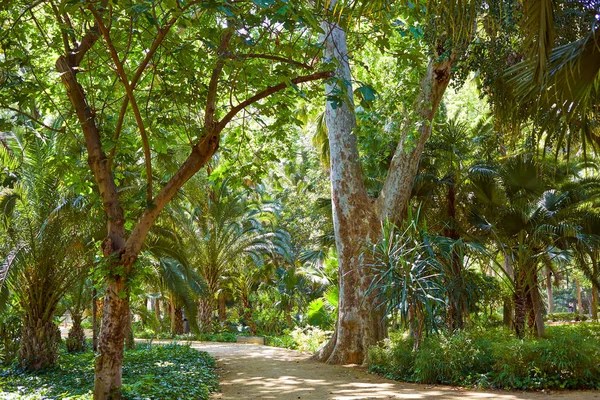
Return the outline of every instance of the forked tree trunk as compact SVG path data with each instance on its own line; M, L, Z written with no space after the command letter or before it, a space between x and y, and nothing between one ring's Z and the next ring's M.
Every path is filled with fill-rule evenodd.
M339 282L340 292L336 332L328 344L315 355L316 359L330 363L341 364L363 364L366 360L368 347L375 344L386 336L383 314L374 293L366 299L367 292L373 277L369 268L363 266L361 255L367 240L377 241L380 228L379 223L363 184L355 133L352 132L356 125L355 117L353 112L351 79L345 31L334 23L322 23L325 33L325 58L337 60L336 77L342 81L346 87L342 88L335 82L326 84L326 92L329 97L341 90L348 97L339 99L336 105L331 99L327 101L325 117L328 130L331 160L331 183L334 227L339 266Z

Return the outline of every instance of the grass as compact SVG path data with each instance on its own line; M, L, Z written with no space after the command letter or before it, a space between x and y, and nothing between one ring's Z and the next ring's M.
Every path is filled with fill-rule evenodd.
M392 335L391 339L381 346L372 348L369 353L370 369L392 379L423 383L436 383L475 387L526 390L553 389L587 389L600 388L600 324L581 324L577 325L547 327L547 338L518 339L511 333L502 329L464 331L451 335L433 335L425 339L417 352L412 351L412 341L408 335L402 334Z
M206 353L195 350L187 346L176 345L154 346L138 345L136 350L125 351L123 369L123 398L128 399L208 399L210 393L219 389L214 359ZM5 369L0 376L0 391L2 399L24 399L28 400L39 399L92 399L94 354L90 352L75 354L69 354L61 350L58 366L35 373L27 373L15 368Z

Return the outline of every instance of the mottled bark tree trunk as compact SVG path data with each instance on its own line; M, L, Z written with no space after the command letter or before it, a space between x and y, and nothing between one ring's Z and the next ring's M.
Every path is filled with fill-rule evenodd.
M436 52L421 83L422 91L415 105L416 122L402 136L391 162L384 186L377 200L370 199L364 186L354 130L356 123L354 112L352 82L345 31L335 23L323 22L324 59L336 60L335 80L326 83L325 88L328 99L326 104L325 115L329 141L331 166L330 171L335 239L338 254L340 295L336 331L329 343L313 357L318 360L338 364L351 363L366 364L368 348L387 336L387 325L377 292L373 291L366 295L375 275L361 258L366 243L380 239L381 223L387 219L396 222L400 221L407 207L423 149L431 133L431 123L449 82L455 55L453 51L445 57L440 56L446 52L443 39L436 48ZM335 7L335 1L331 1L330 8Z

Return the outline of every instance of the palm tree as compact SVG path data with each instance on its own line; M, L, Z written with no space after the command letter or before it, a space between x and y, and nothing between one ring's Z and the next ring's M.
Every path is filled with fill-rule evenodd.
M59 154L56 145L56 135L30 138L26 148L18 133L4 139L8 149L0 148L3 158L17 158L20 163L20 178L13 188L5 188L0 197L3 215L0 223L10 243L0 265L0 291L9 289L16 294L23 312L23 325L20 356L22 365L28 369L37 370L55 363L58 355L57 348L60 333L53 320L58 303L72 282L87 271L82 260L84 249L81 232L86 220L80 212L81 199L69 193L58 179L58 162L52 162Z
M515 331L520 338L525 334L525 325L529 317L529 326L535 326L536 334L544 337L543 308L539 285L539 271L541 267L548 266L548 259L557 261L571 258L572 244L586 240L585 236L581 235L582 218L580 207L598 195L598 184L582 179L567 182L552 189L550 176L545 170L544 165L524 155L520 155L509 159L504 165L493 168L479 165L471 168L470 174L472 205L470 212L470 219L478 234L490 238L505 257L505 272L511 279L514 292L515 317L514 322Z
M216 307L216 298L222 286L223 277L227 276L234 271L233 267L238 263L242 262L246 257L250 257L257 261L272 251L272 239L278 234L265 231L261 219L267 214L251 203L243 193L232 191L227 180L221 183L215 183L207 203L189 212L187 221L183 225L187 227L189 236L190 260L207 284L207 295L200 299L198 310L201 330L209 332L212 328L212 317Z

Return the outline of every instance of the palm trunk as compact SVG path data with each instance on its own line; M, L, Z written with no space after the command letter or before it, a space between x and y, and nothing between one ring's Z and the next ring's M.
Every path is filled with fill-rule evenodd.
M72 313L72 326L70 330L68 335L67 346L67 350L72 353L77 352L81 352L86 350L86 341L84 331L81 324L82 322L82 315L77 313Z
M515 276L514 309L515 309L514 326L516 336L521 338L525 337L527 313L527 287L525 275L523 271L519 271L515 273Z
M252 317L252 305L249 298L248 294L244 293L242 296L243 315L247 325L248 325L249 329L251 335L256 335L256 325Z
M208 295L199 299L198 308L198 319L200 331L204 333L208 333L212 332L212 322L214 306L214 298L210 292Z
M160 304L160 300L158 297L153 300L153 306L155 314L156 319L157 321L158 331L160 331L161 325L161 313L160 308L161 310Z
M36 371L54 365L58 357L58 343L60 339L60 332L55 325L52 320L54 313L47 310L36 310L26 309L23 321L20 351L20 362L21 366L30 371Z
M224 292L220 292L218 298L218 313L219 321L223 323L227 320L226 299Z
M536 330L536 335L539 337L545 337L545 328L543 316L543 303L540 294L540 289L538 283L537 276L538 275L534 273L533 283L530 289L530 293L532 306L532 311L534 315L534 319Z
M180 335L184 333L183 324L183 312L182 307L178 307L175 303L172 307L171 320L171 331L172 335Z

